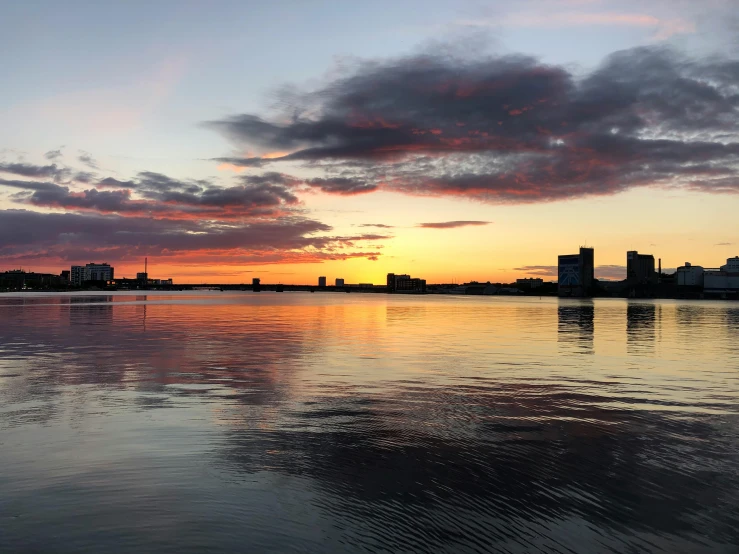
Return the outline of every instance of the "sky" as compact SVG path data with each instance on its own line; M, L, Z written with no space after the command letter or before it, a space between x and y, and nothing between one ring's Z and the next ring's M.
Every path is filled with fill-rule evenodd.
M125 2L0 0L0 72L0 270L19 269L57 273L79 263L111 262L118 277L134 277L148 256L150 277L185 283L217 282L316 283L319 275L352 283L384 283L386 272L409 273L431 282L508 281L533 275L556 280L557 255L577 252L579 245L594 246L597 278L624 279L626 250L653 254L668 269L686 262L716 268L739 251L739 0L653 0L387 1L361 2L295 1Z

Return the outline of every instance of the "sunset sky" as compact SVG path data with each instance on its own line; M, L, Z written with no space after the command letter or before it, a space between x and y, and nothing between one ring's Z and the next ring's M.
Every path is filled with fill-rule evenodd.
M148 255L150 276L184 282L221 282L314 283L319 275L355 282L383 283L387 272L408 273L434 282L507 281L530 275L556 279L557 254L576 252L580 244L595 247L596 277L623 279L627 249L653 254L669 269L689 262L715 268L739 252L739 12L737 0L666 0L372 1L53 2L0 0L1 71L0 104L0 271L19 268L56 273L80 262L110 262L119 276L134 277Z

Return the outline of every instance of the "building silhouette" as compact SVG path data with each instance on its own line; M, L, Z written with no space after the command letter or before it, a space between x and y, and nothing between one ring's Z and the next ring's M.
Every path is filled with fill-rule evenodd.
M318 286L321 287L326 287L326 281L327 281L325 276L319 276L318 281Z
M112 281L114 278L114 268L107 263L89 263L84 266L71 266L70 277L72 286L80 286L87 281Z
M387 276L387 292L391 293L400 292L418 292L422 293L426 291L426 280L418 278L413 278L409 275L405 274L397 275L393 273L389 273Z
M335 286L338 287L343 287L345 284L345 280L342 278L336 278L335 281Z
M516 280L516 285L521 288L528 289L532 289L537 288L543 285L543 278L520 278Z
M61 287L65 287L69 284L64 281L60 275L30 272L19 270L6 271L0 274L0 289L7 290L41 289Z
M592 296L595 281L594 274L594 248L581 247L578 254L560 255L558 258L558 295L572 297L588 297Z
M657 280L657 275L655 271L655 259L653 255L649 254L640 254L636 251L627 251L627 282L630 284L654 284Z

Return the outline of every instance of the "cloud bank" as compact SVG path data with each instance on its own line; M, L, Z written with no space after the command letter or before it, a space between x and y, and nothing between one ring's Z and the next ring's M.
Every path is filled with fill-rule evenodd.
M387 190L416 195L454 196L492 203L531 203L610 195L643 186L676 187L714 193L739 193L739 61L725 58L692 59L666 47L642 47L614 53L597 68L582 74L523 55L462 59L436 54L364 63L318 90L292 93L282 113L233 115L208 124L241 147L290 152L280 157L227 158L230 163L251 167L274 166L292 161L325 172L325 192L342 193Z

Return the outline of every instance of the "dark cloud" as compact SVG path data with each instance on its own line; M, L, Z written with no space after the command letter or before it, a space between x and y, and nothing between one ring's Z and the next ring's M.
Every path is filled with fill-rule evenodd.
M300 201L291 188L298 182L280 174L260 176L242 180L243 184L230 187L219 187L208 181L200 180L178 180L159 173L141 171L134 180L123 181L110 177L98 181L95 188L79 190L46 181L16 180L0 179L0 187L18 189L22 191L12 197L15 201L40 207L122 214L172 218L200 218L212 220L229 220L256 217L278 217L294 210ZM75 181L84 185L96 180L92 173L79 172L74 177Z
M80 151L80 155L77 157L80 162L93 169L99 169L97 162L91 155L90 153L84 151Z
M378 256L379 252L354 250L354 242L382 238L372 235L349 237L326 236L330 226L314 220L296 217L231 224L218 224L197 220L154 219L146 217L73 213L42 213L23 210L1 210L0 215L0 260L7 262L44 259L49 260L86 260L102 257L113 262L137 259L144 255L153 255L179 262L232 264L253 264L318 262L329 259L368 258Z
M211 160L216 161L223 163L234 165L238 167L253 167L258 168L265 165L270 161L267 159L263 159L259 157L242 158L230 157L222 157L218 158L214 158Z
M14 180L0 179L0 186L29 191L44 191L55 190L61 188L57 184L46 182L30 181Z
M548 277L552 277L556 278L558 275L558 266L554 265L528 265L525 266L513 268L514 271L520 272L531 276Z
M597 279L614 280L622 280L626 278L626 266L620 265L601 265L595 267L595 276Z
M715 246L731 246L735 244L736 243L730 242L723 242L715 244Z
M20 162L12 163L0 163L0 172L8 173L24 177L31 178L62 180L68 178L71 173L68 169L60 167L54 164L42 166Z
M466 60L446 55L427 55L359 65L354 71L332 81L321 90L292 95L289 110L272 118L251 114L236 115L208 124L240 145L292 152L280 158L242 160L245 166L297 160L325 170L327 180L340 178L363 183L368 191L373 184L410 194L455 195L491 202L524 203L612 194L639 186L678 186L706 192L739 192L739 61L725 58L691 59L667 48L645 47L617 52L592 71L579 76L563 66L547 65L532 57L517 55Z
M394 228L394 226L383 224L371 223L367 223L369 224L360 224L359 227L369 227L384 228L391 229L389 228Z
M74 181L83 184L90 184L94 182L96 178L96 175L90 172L80 171L75 173L73 177L72 177Z
M63 157L63 155L60 148L56 150L52 150L45 153L44 156L47 159L53 161Z
M556 279L558 276L558 266L554 265L526 265L528 266L517 267L513 270L527 275L543 277L551 277ZM595 267L595 274L597 279L618 280L626 279L626 267L621 265L601 265Z
M421 223L416 226L423 228L440 229L446 229L463 227L468 226L483 226L492 223L488 221L468 221L460 220L458 221L436 222Z
M333 178L319 178L307 179L306 184L311 187L317 188L324 192L332 194L349 195L353 195L367 193L377 190L378 186L373 183L368 183L362 180L340 177Z

